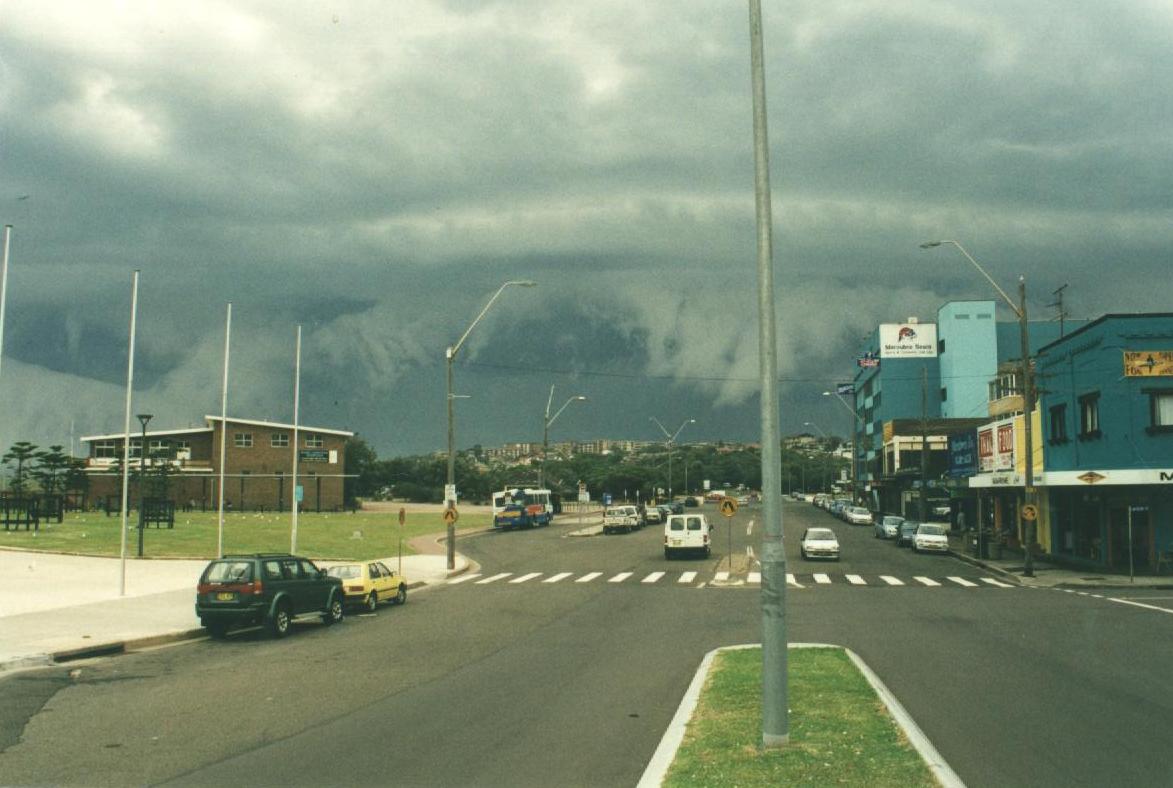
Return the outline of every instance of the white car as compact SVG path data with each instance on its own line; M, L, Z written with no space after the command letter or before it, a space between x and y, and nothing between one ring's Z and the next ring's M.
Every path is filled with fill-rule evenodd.
M815 558L827 558L838 561L840 556L840 545L833 531L828 528L808 528L804 533L800 545L800 552L803 559L808 560Z
M873 524L872 514L866 508L860 507L847 507L844 513L844 519L849 523L853 525L869 525Z
M699 552L706 558L711 555L711 526L704 514L670 514L664 528L664 557L669 560L678 553Z
M917 529L912 541L912 546L915 552L948 552L949 548L948 540L944 526L930 523L922 523Z
M620 505L606 508L604 513L603 528L603 533L608 534L618 531L628 532L639 529L641 525L641 517L637 508L633 505Z
M663 514L659 508L655 506L647 506L645 512L645 522L648 524L660 524L663 519Z

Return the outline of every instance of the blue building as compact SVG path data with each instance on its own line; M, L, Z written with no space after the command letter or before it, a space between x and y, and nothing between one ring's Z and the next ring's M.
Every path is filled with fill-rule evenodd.
M1122 572L1153 572L1166 552L1173 550L1173 314L1108 314L1041 348L1037 379L1046 468L1039 483L1043 487L1049 534L1040 533L1040 541L1051 554L1070 563Z

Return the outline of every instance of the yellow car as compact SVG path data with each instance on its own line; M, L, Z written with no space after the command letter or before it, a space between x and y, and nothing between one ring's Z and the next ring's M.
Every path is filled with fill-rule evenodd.
M343 564L330 567L327 571L329 575L341 579L346 605L364 607L369 612L374 612L380 601L390 600L394 604L405 604L407 596L407 584L405 578L387 567L382 561Z

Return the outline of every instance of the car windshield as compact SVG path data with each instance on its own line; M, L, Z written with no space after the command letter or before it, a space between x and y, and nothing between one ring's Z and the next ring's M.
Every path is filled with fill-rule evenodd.
M920 526L917 532L920 535L944 535L945 533L943 526L925 524Z
M327 572L331 576L343 579L353 579L361 577L361 568L357 565L342 565L328 568Z
M883 525L895 525L897 526L904 522L903 519L897 516L885 516L883 520Z
M812 529L807 532L807 540L834 540L836 535L829 529Z
M252 561L218 561L213 563L205 570L203 582L214 583L243 583L252 581L253 567Z
M920 524L914 521L909 521L905 520L900 526L901 530L915 532L918 528Z

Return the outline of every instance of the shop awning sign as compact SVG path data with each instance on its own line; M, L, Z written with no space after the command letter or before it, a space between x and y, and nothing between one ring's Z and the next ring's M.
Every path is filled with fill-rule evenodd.
M1166 350L1162 351L1124 351L1123 355L1124 377L1164 377L1173 376L1173 350Z

